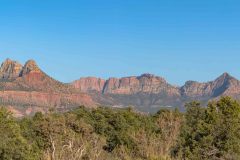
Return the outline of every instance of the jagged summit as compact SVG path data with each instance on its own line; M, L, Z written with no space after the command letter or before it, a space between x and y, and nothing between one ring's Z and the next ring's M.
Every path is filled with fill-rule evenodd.
M8 63L14 62L13 60L10 59L10 58L7 58L2 64L8 64ZM16 62L16 61L15 62Z
M79 106L83 105L90 106L94 106L95 104L92 99L88 94L77 92L75 88L69 85L60 82L52 78L42 71L38 66L34 60L30 60L26 62L24 66L17 62L10 59L6 59L2 64L0 68L0 97L1 105L8 106L13 108L23 115L27 115L32 114L36 112L41 111L45 112L51 107L55 107L58 109L63 110L66 108L70 108Z
M5 80L13 80L23 76L31 72L41 72L40 68L38 66L34 60L28 60L25 64L24 66L18 62L8 58L1 64L0 71L0 79Z
M106 80L94 77L88 77L77 80L69 84L64 84L52 78L42 71L34 60L28 60L24 65L24 66L17 62L7 58L2 64L0 68L0 100L1 98L1 91L5 92L8 91L13 91L14 95L10 94L5 97L2 95L3 99L10 103L14 99L14 104L24 100L27 104L33 101L30 94L25 100L25 94L19 94L20 91L30 93L34 92L41 93L36 98L36 102L42 102L46 101L46 105L51 99L55 102L62 103L62 98L58 100L60 94L66 94L63 96L70 97L65 103L70 104L77 102L76 104L80 104L79 95L82 94L90 95L94 99L94 103L104 105L120 105L127 106L131 105L139 107L152 108L150 107L156 108L160 106L167 106L182 107L186 101L187 102L194 100L206 101L217 98L221 96L231 96L240 99L240 81L235 78L226 72L219 76L219 77L212 81L202 83L195 81L187 81L184 86L178 87L170 84L162 77L147 73L145 73L139 76L131 76L119 78L110 78ZM39 97L43 97L47 94L48 95L46 99L45 98L38 100Z
M227 72L224 72L221 76L225 76L223 77L229 76L227 77L231 76L230 77L232 76Z
M187 97L202 97L206 98L207 97L212 98L217 97L223 95L235 96L240 95L240 83L236 78L232 77L229 73L225 72L217 78L215 80L203 83L198 82L194 81L187 81L184 86L181 87L181 94Z
M1 64L0 71L0 79L5 79L3 80L12 79L19 77L23 67L19 62L15 61L12 60L8 58L9 59L7 59Z
M205 82L200 82L192 80L189 80L185 82L184 87L185 85L198 84L202 84L200 83L204 84L209 83L216 81L218 81L222 80L220 81L226 80L226 81L231 79L235 79L238 80L236 78L232 77L229 73L225 72L222 74L214 80L213 81Z
M68 92L71 88L71 86L66 85L52 78L46 74L38 67L37 63L33 60L28 60L23 67L19 62L8 59L4 61L0 69L0 83L0 90L2 89L1 88L5 90L23 90L32 91L59 92Z
M229 73L226 72L221 75L216 79L214 80L217 81L227 81L233 79L234 79L238 80L229 74Z
M31 72L40 72L41 71L37 64L34 60L28 60L25 64L22 70L21 75L22 76L27 74Z
M36 61L31 59L32 60L28 60L25 64L25 67L29 67L31 69L39 69L38 65L37 65Z

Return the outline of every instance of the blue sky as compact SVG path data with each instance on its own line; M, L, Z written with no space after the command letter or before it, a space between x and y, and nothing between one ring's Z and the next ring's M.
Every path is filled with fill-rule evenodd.
M43 70L55 78L64 82L68 82L86 76L95 76L104 78L111 77L119 77L133 75L139 75L143 73L152 73L164 77L171 83L181 85L187 80L191 80L206 81L214 79L224 72L228 72L234 76L240 79L240 6L240 2L236 0L201 0L197 1L191 0L101 0L43 0L39 1L29 0L0 0L0 60L2 61L8 57L19 61L23 63L28 59L35 59Z

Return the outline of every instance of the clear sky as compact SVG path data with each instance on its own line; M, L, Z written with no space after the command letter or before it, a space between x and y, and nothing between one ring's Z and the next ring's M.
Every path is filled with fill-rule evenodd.
M95 76L104 78L111 77L117 77L133 75L139 75L143 73L152 73L164 77L171 83L181 85L187 80L191 80L206 81L214 79L225 71L240 79L240 0L75 0L0 0L0 60L2 61L8 57L19 61L23 63L28 59L35 59L43 70L47 73L60 81L67 82L86 76Z

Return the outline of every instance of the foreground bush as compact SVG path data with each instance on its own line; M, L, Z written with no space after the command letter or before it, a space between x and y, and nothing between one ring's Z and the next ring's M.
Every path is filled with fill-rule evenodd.
M161 110L153 115L149 115L135 112L131 108L123 109L114 109L102 107L95 109L88 109L84 107L80 107L72 111L64 113L47 113L49 114L36 113L34 117L29 117L19 120L14 119L11 114L1 107L0 112L0 159L13 160L171 160L180 160L184 159L189 160L202 160L217 159L236 160L240 159L240 106L238 102L228 97L226 97L217 101L209 103L207 107L203 107L197 102L192 102L186 105L187 110L184 114L177 111L166 110Z
M225 97L216 102L210 102L207 107L208 108L201 107L199 103L195 102L189 103L187 106L187 111L185 117L186 117L186 121L182 127L180 136L178 140L178 144L174 151L175 157L178 157L180 159L190 159L203 160L215 159L240 160L240 104L236 101L228 97Z
M176 111L163 110L152 116L138 113L129 108L125 109L114 109L102 107L95 109L89 109L82 107L80 107L73 111L65 113L53 113L45 114L37 113L34 117L22 119L19 123L21 127L21 134L29 145L33 148L32 150L38 155L37 159L75 160L81 159L86 160L120 160L124 159L128 160L147 159L151 160L166 159L170 159L170 154L171 147L175 144L182 118L182 114Z
M3 160L10 160L14 159L19 160L25 159L23 160L33 160L38 157L37 156L33 151L32 147L23 136L21 133L20 127L17 123L13 118L10 112L6 111L3 107L0 110L0 159Z

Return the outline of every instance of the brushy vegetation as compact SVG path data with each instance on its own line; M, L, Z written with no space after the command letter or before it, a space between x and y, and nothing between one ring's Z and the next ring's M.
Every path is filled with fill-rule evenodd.
M215 102L210 102L207 107L203 107L197 102L192 102L186 105L187 110L184 114L177 111L161 110L153 115L148 115L135 112L131 108L123 109L114 109L102 107L91 109L80 107L72 111L64 113L56 113L52 112L47 114L37 113L32 117L27 117L20 120L14 119L10 113L3 108L0 111L0 159L12 160L113 160L149 160L192 159L200 160L209 159L225 159L234 160L240 159L240 107L239 103L227 97Z

